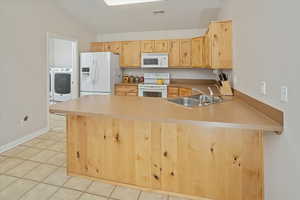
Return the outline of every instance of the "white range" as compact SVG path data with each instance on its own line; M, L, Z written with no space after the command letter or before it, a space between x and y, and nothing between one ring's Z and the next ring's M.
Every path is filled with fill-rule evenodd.
M170 83L170 74L168 73L144 73L144 83L139 85L138 87L139 89L138 95L140 96L149 97L156 97L167 98L168 94L168 86ZM158 84L158 82L162 82L162 84Z

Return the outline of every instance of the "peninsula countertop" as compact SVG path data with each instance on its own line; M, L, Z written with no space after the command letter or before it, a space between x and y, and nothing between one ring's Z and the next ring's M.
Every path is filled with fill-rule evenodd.
M196 125L219 127L240 128L262 130L268 132L281 132L283 128L279 123L273 120L236 97L232 97L219 104L213 104L208 106L192 108L189 108L169 102L165 99L159 98L128 96L106 96L96 95L94 96L84 96L78 99L56 104L50 107L50 112L55 113L73 114L89 116L102 115L117 118L132 120L146 120L163 122L182 123L188 123Z

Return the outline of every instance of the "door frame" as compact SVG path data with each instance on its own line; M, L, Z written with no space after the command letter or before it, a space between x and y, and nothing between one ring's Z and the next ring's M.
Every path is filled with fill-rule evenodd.
M47 59L46 74L46 78L47 82L46 87L47 87L46 92L47 97L46 98L46 103L47 123L48 129L50 128L50 124L49 105L49 82L50 84L49 76L50 54L50 43L51 39L60 39L64 40L71 41L73 46L72 50L73 55L72 64L72 84L71 88L72 94L72 98L78 98L79 96L79 56L78 39L75 38L71 36L68 36L60 34L47 32L47 45L46 49L47 55L46 54Z

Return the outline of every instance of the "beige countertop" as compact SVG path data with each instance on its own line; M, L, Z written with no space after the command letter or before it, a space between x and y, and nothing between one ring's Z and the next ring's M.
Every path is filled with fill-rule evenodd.
M266 131L270 131L281 132L283 128L279 123L273 120L236 97L231 97L222 103L203 107L189 108L169 102L166 99L158 98L127 96L84 96L84 97L66 102L53 105L50 108L50 112L55 113L59 113L85 115L104 115L112 117L134 120L145 120L165 122L188 123L199 125L218 127L226 127L252 129L258 129Z

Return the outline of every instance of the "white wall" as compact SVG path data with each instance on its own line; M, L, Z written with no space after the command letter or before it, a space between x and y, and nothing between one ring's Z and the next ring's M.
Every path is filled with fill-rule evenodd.
M44 0L28 0L24 1L14 0L0 0L0 21L1 27L0 36L0 89L1 93L0 102L0 148L4 145L26 136L47 126L47 87L47 32L55 33L74 38L79 39L79 48L82 50L87 50L90 42L96 40L96 34L88 31L88 29L73 21L71 17L66 16L61 10L56 8L52 1ZM20 121L25 115L29 115L29 121L21 128Z
M157 31L137 32L118 33L106 34L98 34L97 38L99 42L114 41L138 40L149 40L170 39L181 39L197 37L205 34L206 29L182 29L180 30Z
M299 6L299 1L259 0L244 1L234 0L225 0L224 6L220 15L220 19L233 19L234 57L234 76L236 77L235 88L267 103L283 110L285 114L285 130L282 136L270 135L265 136L264 140L265 146L265 200L291 200L300 199L299 187L300 173L300 152L299 115L300 108L299 106L300 98L298 78L300 71L299 46L300 42L299 38L300 30L298 19L300 19ZM284 103L280 102L280 87L284 85L289 87L289 103ZM259 82L263 80L267 82L267 96L262 96L259 92Z
M73 57L73 46L72 48L73 42L71 41L59 39L50 39L49 50L49 62L51 66L62 67L72 67Z

